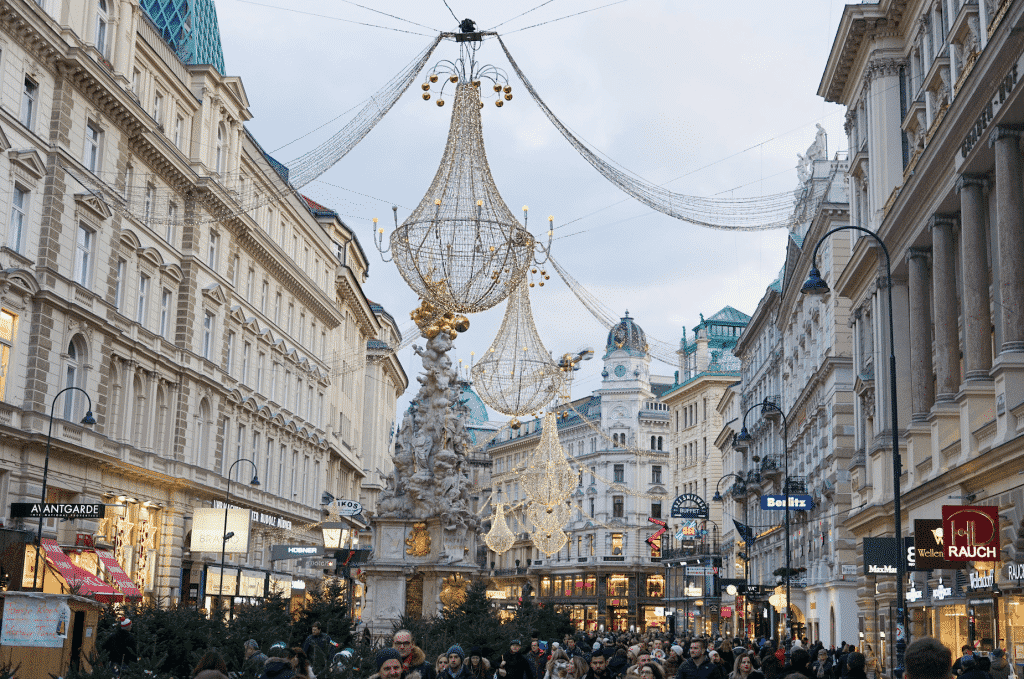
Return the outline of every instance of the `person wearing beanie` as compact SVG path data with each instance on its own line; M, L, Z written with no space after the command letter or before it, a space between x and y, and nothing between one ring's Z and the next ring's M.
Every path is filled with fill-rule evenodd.
M491 666L489 660L483 656L483 650L478 646L473 646L469 652L467 665L471 675L476 679L492 679Z
M260 679L290 679L295 676L294 670L288 657L288 648L286 643L282 641L277 641L268 649L267 658Z
M402 657L400 651L394 648L382 648L376 654L374 659L377 670L376 674L372 675L369 679L401 679L403 676L403 670ZM412 674L418 677L418 672Z
M264 669L267 659L267 655L260 652L259 643L254 639L250 639L244 643L243 650L244 654L243 669L253 676L258 676Z
M131 662L137 661L137 651L135 637L131 634L132 622L130 618L121 618L118 627L114 632L102 645L102 649L107 653L109 661L118 668Z
M1000 649L994 649L991 653L991 663L988 671L993 679L1009 679L1012 670L1005 656L1005 652Z
M465 663L466 654L460 645L453 645L448 650L446 654L448 657L448 667L440 674L440 679L470 679L470 673L468 668Z
M509 652L503 654L496 674L498 679L535 679L535 665L532 657L522 654L522 645L520 639L513 639L510 644Z
M421 679L436 679L437 672L433 664L428 661L425 653L415 642L412 633L408 630L403 629L396 632L393 637L393 648L400 652L404 672L408 675L412 673L418 673Z
M667 677L675 677L679 666L683 659L683 650L681 646L677 644L671 646L663 664L665 671Z

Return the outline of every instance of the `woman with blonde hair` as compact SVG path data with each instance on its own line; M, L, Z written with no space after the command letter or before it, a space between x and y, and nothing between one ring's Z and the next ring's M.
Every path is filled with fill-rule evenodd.
M548 662L544 679L567 679L569 673L569 669L572 664L566 652L560 648L552 652L550 660Z
M442 654L438 656L435 665L435 671L437 676L440 676L445 669L446 671L448 664L448 658L446 654Z

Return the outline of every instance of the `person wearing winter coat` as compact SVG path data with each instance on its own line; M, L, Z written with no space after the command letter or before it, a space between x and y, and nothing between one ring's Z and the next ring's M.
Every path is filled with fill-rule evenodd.
M867 679L865 668L866 662L864 655L859 652L851 652L847 658L848 671L846 675L848 679Z
M396 632L393 637L393 648L399 651L404 674L415 672L419 673L422 679L436 679L437 672L432 664L428 661L424 652L415 642L411 631L402 629Z
M311 634L307 636L301 647L306 656L310 657L314 657L317 652L322 653L325 657L329 658L333 655L332 646L332 641L329 635L323 632L322 623L318 622L314 622L311 626Z
M131 633L132 621L128 618L123 618L120 622L118 628L102 645L102 649L107 652L109 660L114 666L118 667L137 660L136 640Z
M466 654L460 645L453 645L447 650L448 662L448 666L445 671L441 674L439 679L471 679L469 670L465 662Z
M371 675L368 679L423 679L417 670L408 673L403 670L400 651L394 648L382 648L376 654L374 659L377 670L376 674Z
M492 679L491 665L487 658L483 657L482 649L477 646L470 649L468 662L467 665L472 676L476 679Z
M620 678L624 676L630 665L627 651L623 648L619 648L615 651L615 655L610 660L608 664L608 668L613 677Z
M522 653L522 645L520 639L513 639L510 644L509 652L502 655L498 670L495 674L498 679L535 679L534 662L529 656Z
M735 657L734 668L728 679L764 679L764 674L759 670L755 668L753 653L741 653Z
M1012 668L1007 660L1004 650L996 649L991 652L992 658L989 670L992 679L1008 679L1012 672Z
M830 679L832 671L832 663L825 648L822 648L817 651L817 656L811 666L811 670L812 674L815 679Z
M683 661L680 665L676 675L676 679L725 679L725 674L721 665L713 663L707 653L706 642L700 638L694 638L690 643L690 657Z
M228 669L224 660L218 652L210 650L206 652L201 658L194 670L192 675L193 679L228 679Z
M973 655L970 657L961 658L961 667L962 671L960 675L960 679L992 679L991 675L987 671L983 670Z
M542 677L544 673L549 656L545 650L541 648L539 640L535 639L531 642L530 650L527 654L527 658L532 664L535 677Z
M286 643L282 641L277 641L268 650L268 656L262 673L259 679L291 679L295 674L291 663L287 656L288 654L288 648Z
M810 666L810 656L806 649L802 647L795 647L791 650L790 657L790 664L786 666L782 669L782 676L786 677L794 673L802 675L808 679L815 679Z

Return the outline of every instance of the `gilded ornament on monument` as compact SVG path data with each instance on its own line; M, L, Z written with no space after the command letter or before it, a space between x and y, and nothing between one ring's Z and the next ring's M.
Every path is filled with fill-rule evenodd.
M431 539L425 523L420 522L413 525L413 531L411 535L405 542L408 547L406 554L413 556L425 556L429 555L431 546Z
M445 610L455 608L464 603L467 597L466 589L468 585L468 581L459 574L454 574L447 577L443 580L443 587L440 598Z

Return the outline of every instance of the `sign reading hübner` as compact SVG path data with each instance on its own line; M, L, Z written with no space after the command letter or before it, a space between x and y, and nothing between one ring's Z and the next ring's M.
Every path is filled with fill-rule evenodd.
M943 547L945 559L951 561L1000 561L999 527L998 506L942 506Z
M11 518L60 518L64 519L83 518L103 518L105 514L105 505L101 503L76 504L72 503L11 503Z

